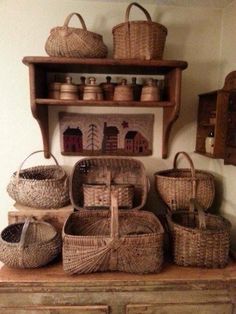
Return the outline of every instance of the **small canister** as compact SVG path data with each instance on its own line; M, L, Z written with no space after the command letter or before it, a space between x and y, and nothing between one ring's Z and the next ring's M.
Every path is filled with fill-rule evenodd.
M78 89L79 99L83 99L83 95L84 91L85 83L86 78L83 76L81 76L80 79L81 82L82 83L78 84Z
M133 100L136 101L140 101L141 96L142 86L141 84L137 84L137 80L136 77L132 77L132 84L131 84L133 91Z
M143 85L141 96L141 101L160 101L160 91L156 81L152 79L150 79L146 82L148 83L144 86Z
M127 85L127 81L126 79L122 79L121 84L115 87L114 96L113 100L116 101L132 101L133 99L133 92L132 87L131 85Z
M205 140L205 149L206 153L210 154L214 154L214 148L215 140L214 133L212 130L208 135Z
M49 83L48 88L48 97L52 99L60 99L60 88L62 83L60 82L51 82L53 83Z
M94 77L90 77L89 80L89 84L85 85L84 90L83 96L83 100L103 100L103 95L102 90L100 86L96 85L96 79Z
M106 77L106 82L100 84L101 87L103 92L104 98L106 100L113 100L115 86L116 84L111 82L111 77L109 76Z
M65 100L78 100L78 86L72 83L72 78L69 76L67 76L66 79L66 83L61 84L60 89L60 99Z

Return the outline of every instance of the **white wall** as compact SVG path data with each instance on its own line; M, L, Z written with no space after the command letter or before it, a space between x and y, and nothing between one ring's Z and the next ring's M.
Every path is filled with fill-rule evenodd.
M52 27L62 24L69 13L76 11L82 14L89 30L101 33L111 52L112 48L112 27L124 20L125 10L129 1L115 2L90 0L0 0L0 7L1 69L0 74L1 106L0 125L2 126L0 159L1 169L0 191L1 195L0 209L1 213L0 227L3 228L7 223L7 213L13 203L7 194L5 189L11 175L18 167L20 163L29 153L42 147L41 135L37 124L30 113L28 71L27 67L20 62L24 56L33 55L37 56L45 55L44 44ZM224 166L221 160L213 160L194 154L196 131L196 116L198 100L197 94L218 88L219 83L220 71L226 72L233 63L233 54L231 63L227 69L221 70L220 52L222 13L221 9L194 7L157 6L140 1L150 13L154 21L162 22L168 29L168 33L164 58L169 59L186 60L189 64L188 69L183 72L182 95L182 106L180 116L173 129L170 144L170 154L168 160L161 160L162 109L151 109L139 108L134 112L141 113L155 113L155 121L154 152L152 156L140 159L144 162L151 180L155 171L172 167L172 159L177 151L184 150L190 153L195 163L196 168L209 169L215 173L218 179L222 179L224 184L223 195L225 205L222 209L226 214L233 213L233 207L236 201L233 193L235 188L234 179L235 168L231 166ZM71 167L79 159L75 157L65 157L60 154L59 138L56 109L52 109L50 113L50 123L56 126L52 133L52 151L62 165ZM80 112L102 112L132 113L132 109L126 108L82 108ZM26 165L50 163L39 156ZM226 22L227 16L233 14L225 9L223 17L224 28L229 27ZM143 15L134 9L130 15L134 18L139 18ZM155 207L155 194L152 188L150 206ZM228 57L222 49L222 56ZM77 25L75 19L72 25ZM230 44L226 51L230 50Z

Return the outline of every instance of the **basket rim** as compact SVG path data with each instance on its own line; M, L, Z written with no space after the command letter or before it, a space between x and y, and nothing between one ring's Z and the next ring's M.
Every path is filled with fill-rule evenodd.
M97 239L95 238L103 239L108 238L106 239L111 239L110 234L108 235L95 235L91 236L91 235L87 236L81 235L71 235L65 232L65 229L72 218L80 215L81 214L84 216L91 216L91 213L95 213L99 215L102 217L106 218L107 213L110 212L110 208L106 210L99 210L95 211L87 210L77 211L70 214L67 218L63 226L62 233L63 240L66 237L70 237L74 239L84 238L89 239ZM145 215L148 216L153 219L156 224L158 224L158 232L155 232L136 235L129 235L121 236L120 239L127 238L146 236L153 235L164 235L165 232L163 227L160 221L156 215L151 212L142 210L136 210L130 209L132 210L119 210L119 216L123 214L123 215L127 216L127 215L131 217L131 213L136 213L141 216Z
M66 29L70 31L74 31L79 30L85 32L83 33L88 33L92 35L92 36L96 35L95 36L99 37L99 39L103 39L103 36L100 34L87 30L86 30L82 28L77 27L61 26L55 26L57 27L53 27L50 32L50 35L55 29L55 31L60 29L64 30Z
M19 181L39 182L43 183L44 182L56 182L60 180L65 179L67 176L66 172L64 170L61 166L53 165L38 165L40 166L35 166L27 168L20 170L19 177ZM40 180L34 179L22 178L21 175L30 171L42 170L44 169L48 169L55 170L55 173L58 169L61 173L61 175L57 178L46 179ZM16 181L17 179L17 171L15 171L12 176Z
M43 221L30 221L30 223L42 224L47 225L55 232L55 235L49 239L45 241L39 241L32 244L29 245L35 245L37 246L41 244L46 244L52 241L57 237L59 236L59 235L55 227L51 224L47 222ZM0 240L1 242L6 244L9 246L14 247L18 247L20 243L20 241L18 242L9 242L3 239L2 235L4 231L13 227L17 225L23 225L24 227L24 222L17 222L19 223L14 223L7 226L1 231L0 236Z
M144 23L148 25L154 24L163 30L166 34L167 36L168 32L168 29L163 25L157 22L144 20L131 20L133 21L123 22L118 24L112 28L112 31L113 35L117 28L119 28L125 26L125 25L134 23L135 24L144 24Z
M191 170L188 168L173 168L171 169L163 170L155 172L154 175L155 178L159 177L162 178L167 178L171 180L185 180L187 179L192 180L192 176L188 177L181 177L169 176L165 175L168 174L172 172L186 172L191 173ZM214 180L214 177L210 172L203 170L196 169L195 172L197 176L197 174L201 174L205 175L205 178L196 178L198 181L198 179L202 180L209 179L209 178L213 180Z
M209 229L205 229L193 228L181 225L174 221L173 221L172 217L175 215L181 215L185 214L189 215L190 214L189 211L183 210L176 210L176 211L169 214L167 218L169 221L170 225L171 225L176 228L180 229L183 231L185 231L193 233L201 233L205 234L220 233L226 231L230 231L232 225L230 221L224 217L219 215L214 215L209 213L205 213L206 218L209 217L216 218L217 220L222 222L222 228L221 230ZM197 212L193 212L195 213L190 213L193 214L194 216L198 215Z

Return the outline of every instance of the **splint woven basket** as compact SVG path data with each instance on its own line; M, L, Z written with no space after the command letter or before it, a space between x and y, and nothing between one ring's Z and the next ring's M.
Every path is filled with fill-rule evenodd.
M71 201L75 209L95 209L110 208L110 204L111 190L116 190L118 193L118 205L120 209L139 209L143 207L146 201L148 189L148 181L143 164L137 160L129 158L107 157L94 157L92 158L86 158L82 159L76 163L71 174L70 195Z
M161 59L163 55L167 33L166 27L158 23L152 21L150 16L146 9L145 9L139 4L134 2L129 4L127 8L125 18L125 22L118 25L114 27L112 31L113 35L113 55L115 59L139 59L144 60L157 59ZM137 21L129 21L130 10L132 6L138 7L145 15L147 19L146 21L141 20Z
M72 213L66 222L63 229L63 267L65 272L72 274L78 274L107 271L120 271L134 273L155 273L160 271L163 261L163 229L158 219L151 212L137 211L118 211L117 192L112 192L111 199L111 213L107 210L85 210Z
M231 225L229 221L222 217L210 214L205 214L204 212L196 200L192 199L190 201L190 211L180 211L172 212L168 218L170 228L172 237L174 263L183 266L194 266L212 268L221 268L226 266L228 262L229 249L230 243L230 231ZM197 207L197 212L193 210Z
M56 27L51 30L50 35L47 40L45 45L45 49L49 56L60 57L68 57L91 58L102 58L106 57L108 50L106 46L103 42L103 39L101 35L93 32L88 31L84 21L81 15L77 13L71 13L66 19L63 26L59 27ZM76 15L82 24L82 28L78 28L70 27L68 25L73 15Z
M154 174L155 178L155 182L156 190L162 199L168 206L172 210L177 210L179 209L184 210L189 208L189 202L191 198L196 198L202 208L205 209L209 208L212 204L215 196L215 191L214 176L208 172L200 170L195 170L194 165L189 155L185 152L178 152L175 156L173 165L173 169L163 170L165 171L159 171ZM177 169L177 158L181 155L189 162L190 168Z
M21 164L18 171L13 174L7 187L7 192L14 200L20 204L31 207L38 208L46 209L55 208L59 208L67 205L70 203L69 194L69 186L68 177L63 168L59 166L57 161L51 153L51 157L55 160L56 165L37 166L21 170L27 159L33 155L39 152L44 152L42 151L37 151L30 154Z
M47 264L57 257L61 250L61 237L50 223L28 219L23 223L12 224L7 227L1 232L0 241L0 260L8 266L18 268L36 268Z

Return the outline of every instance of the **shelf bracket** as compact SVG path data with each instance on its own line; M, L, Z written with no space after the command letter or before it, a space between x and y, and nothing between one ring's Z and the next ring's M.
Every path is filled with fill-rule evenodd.
M181 92L181 80L182 70L179 68L175 68L168 73L165 78L169 96L170 98L170 102L174 104L173 105L172 107L164 107L163 110L163 126L162 147L162 158L167 158L168 154L168 146L170 134L173 124L177 119L179 115L180 108Z

